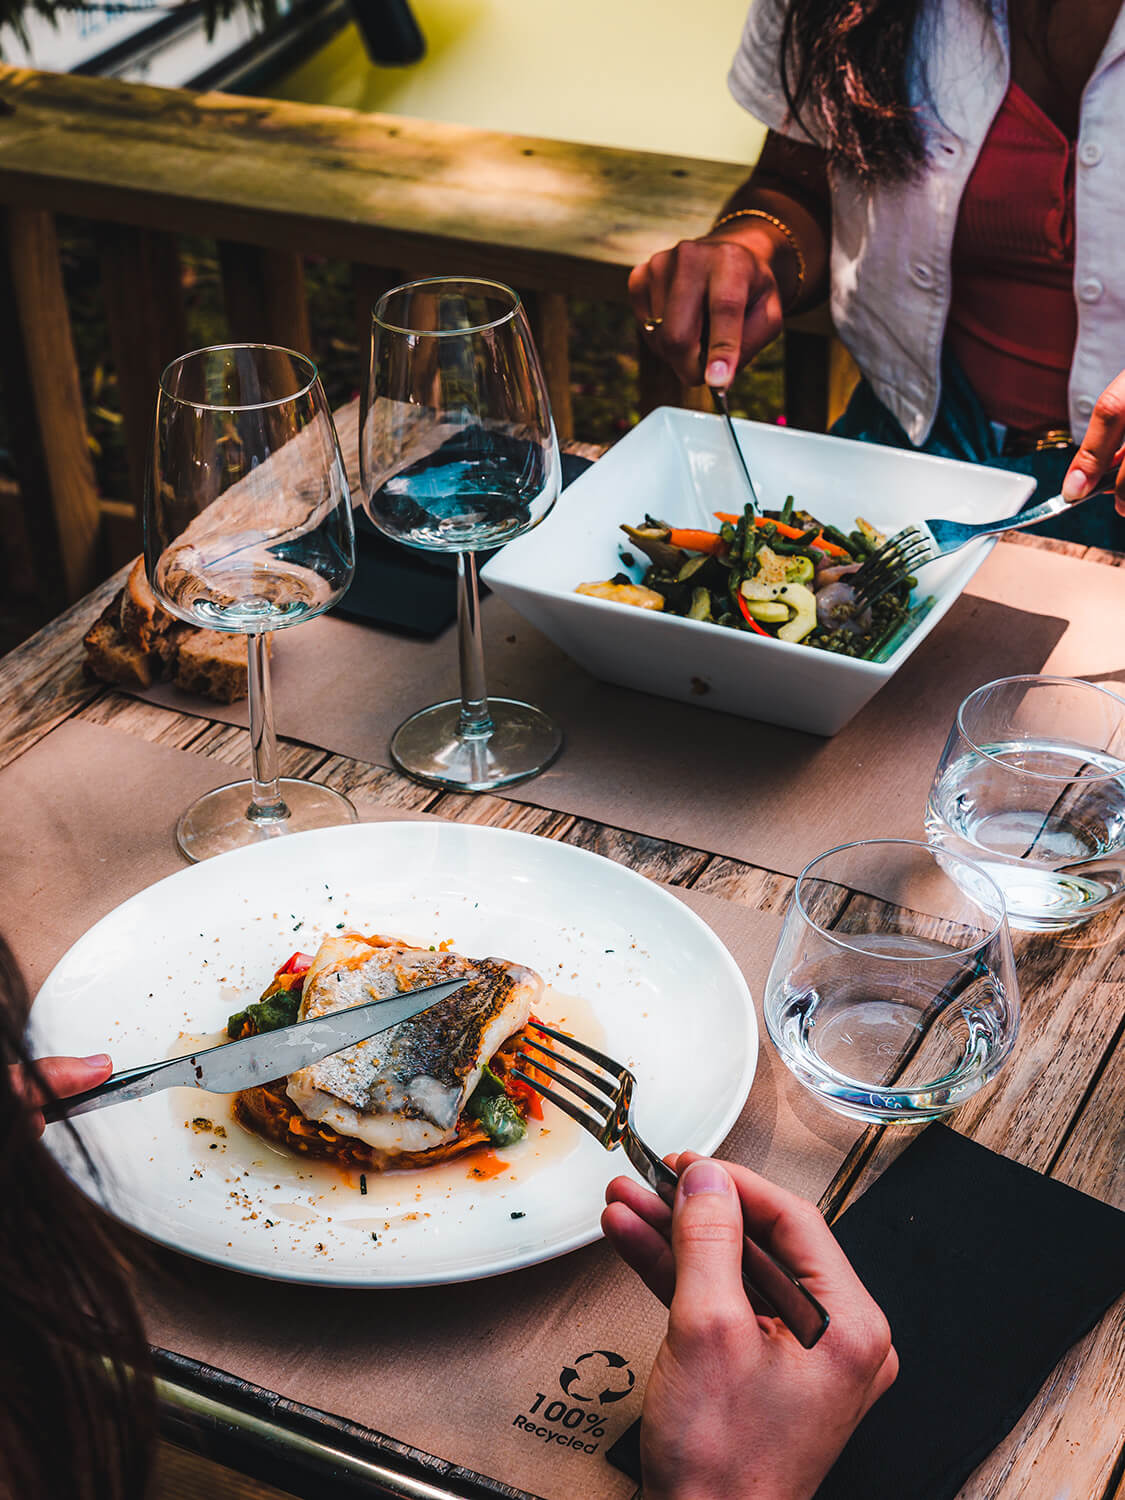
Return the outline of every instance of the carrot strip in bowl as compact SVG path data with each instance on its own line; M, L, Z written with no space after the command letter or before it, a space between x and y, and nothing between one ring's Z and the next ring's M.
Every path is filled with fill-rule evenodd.
M779 536L791 540L803 537L806 533L802 529L768 517L759 516L754 518L755 527L761 529L770 526L775 528ZM829 541L820 533L808 544L835 557L850 559L851 554L837 544ZM730 524L736 524L740 517L729 513L715 512L715 517L721 521Z
M721 534L700 529L682 528L670 528L668 542L671 546L684 550L715 555L724 550Z

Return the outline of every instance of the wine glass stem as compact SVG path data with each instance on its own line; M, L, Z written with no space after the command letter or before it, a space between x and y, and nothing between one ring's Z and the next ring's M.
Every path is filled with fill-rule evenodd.
M249 707L252 766L252 799L246 816L254 822L276 822L289 817L289 810L282 798L278 781L277 754L269 664L269 633L255 633L247 636Z
M459 731L462 739L484 739L491 735L494 726L489 712L484 666L480 614L479 582L475 552L459 552L458 557L458 625L461 691L461 709Z

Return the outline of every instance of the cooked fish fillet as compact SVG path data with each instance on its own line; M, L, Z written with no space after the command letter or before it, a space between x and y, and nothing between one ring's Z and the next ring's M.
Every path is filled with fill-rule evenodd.
M543 982L533 971L500 959L471 960L459 955L401 946L375 947L358 937L327 938L319 948L305 981L300 1013L302 1020L364 1003L370 1000L464 976L473 982L414 1019L289 1076L286 1092L303 1115L386 1152L424 1151L454 1138L458 1119L487 1062L507 1038L526 1024Z

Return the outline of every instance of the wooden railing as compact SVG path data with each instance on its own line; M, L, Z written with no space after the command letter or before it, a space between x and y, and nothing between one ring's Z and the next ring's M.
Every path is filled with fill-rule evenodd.
M140 543L137 524L156 385L164 364L187 347L177 235L208 236L218 241L229 336L311 347L302 257L321 256L350 262L357 312L366 317L377 292L407 276L448 273L490 275L518 287L527 298L561 436L571 436L567 298L623 299L629 267L655 250L702 231L746 170L738 165L525 138L439 123L259 99L190 92L0 67L0 187L7 274L0 292L0 374L33 550L41 565L43 590L55 607L79 595ZM55 227L57 214L75 215L95 224L104 304L124 423L130 492L99 496L92 465ZM789 416L801 426L824 421L818 359L803 359L808 370L787 370ZM641 406L694 401L641 345ZM798 335L793 352L809 356Z

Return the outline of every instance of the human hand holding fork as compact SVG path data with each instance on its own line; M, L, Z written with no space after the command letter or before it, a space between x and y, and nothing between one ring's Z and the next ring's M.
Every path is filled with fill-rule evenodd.
M813 1496L863 1415L897 1378L898 1362L886 1320L859 1280L816 1208L746 1169L685 1153L667 1159L680 1180L672 1208L630 1178L610 1182L602 1225L614 1249L669 1309L668 1327L646 1388L641 1434L645 1500L673 1500L700 1495ZM756 1314L744 1293L741 1246L747 1233L767 1247L832 1311L832 1322L814 1349L804 1349L776 1318Z

